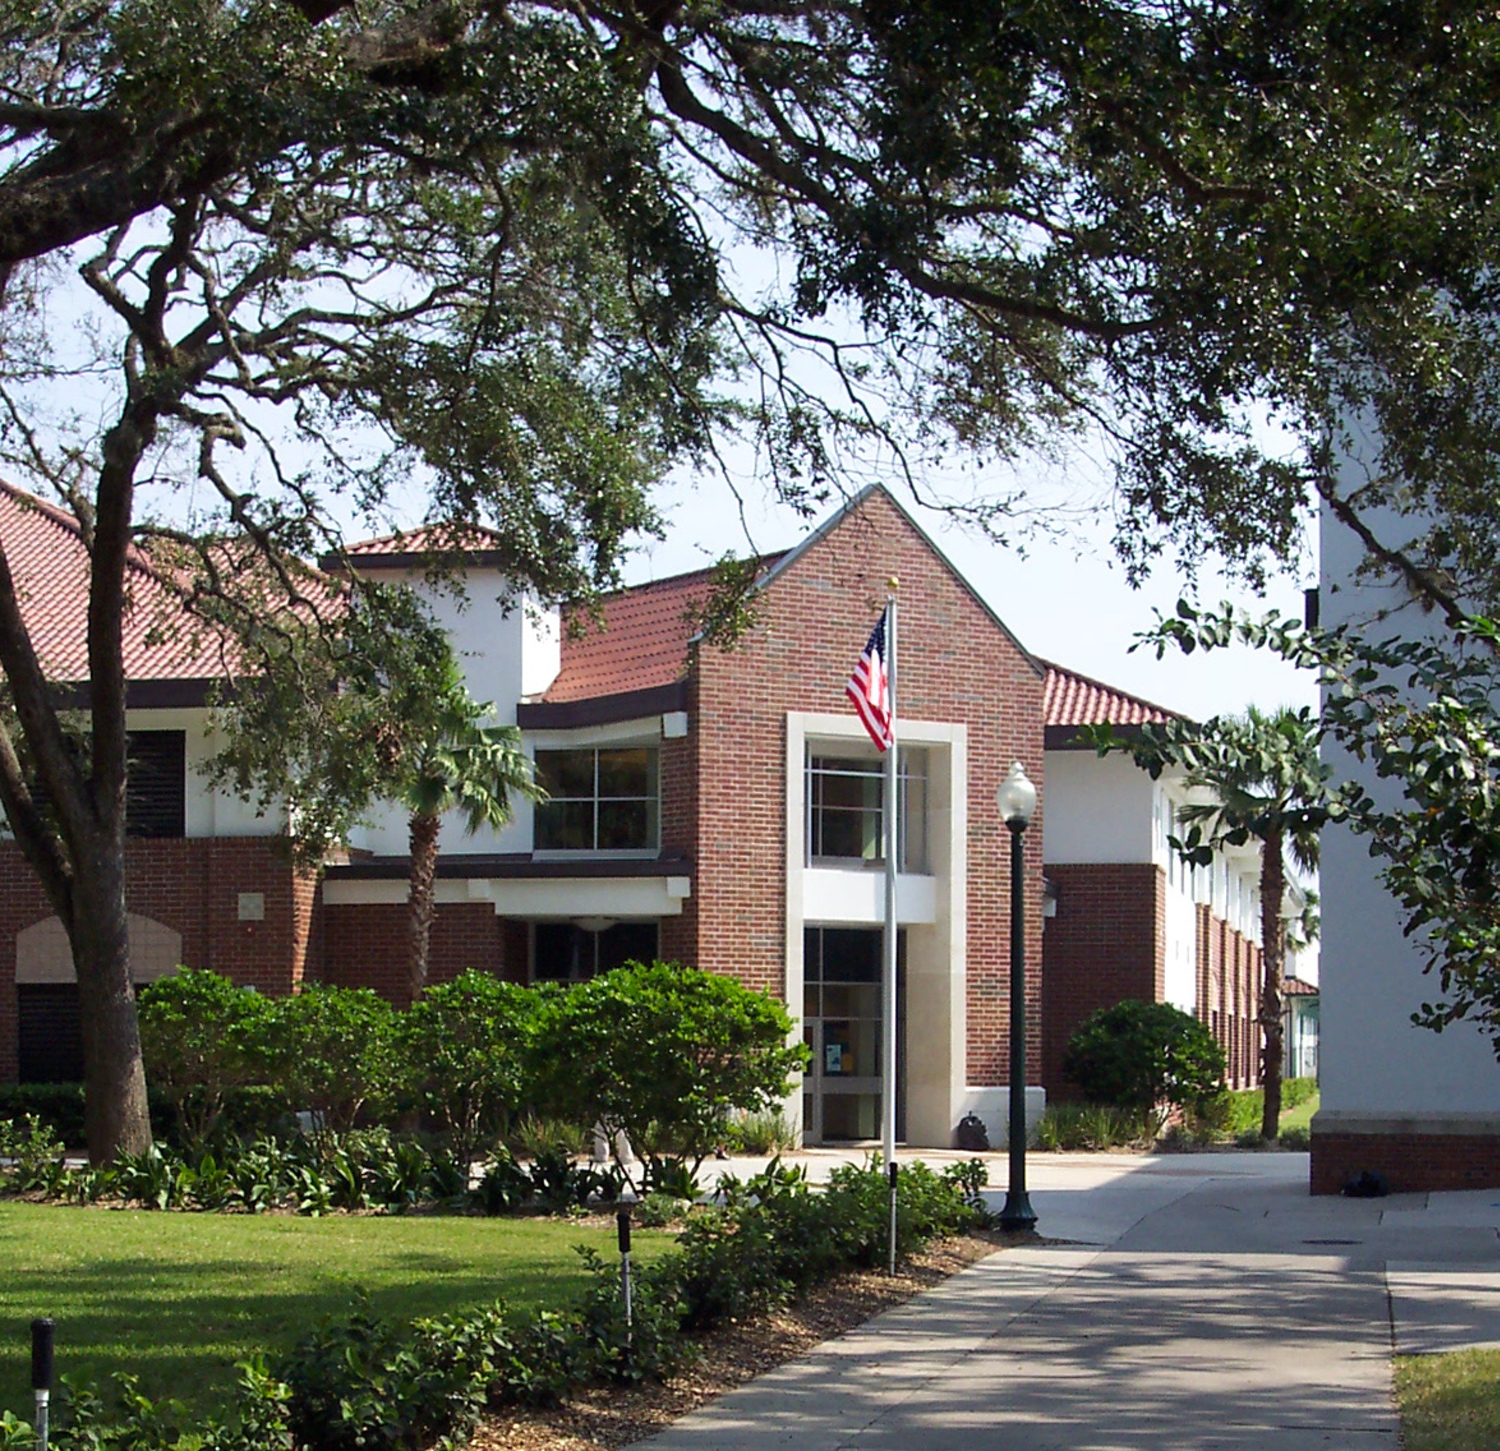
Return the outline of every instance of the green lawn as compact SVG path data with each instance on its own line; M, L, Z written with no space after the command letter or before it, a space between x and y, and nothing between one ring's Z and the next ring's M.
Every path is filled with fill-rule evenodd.
M1321 1097L1315 1091L1312 1096L1294 1108L1283 1111L1279 1119L1279 1129L1283 1132L1292 1128L1308 1129L1313 1115L1317 1112Z
M1395 1386L1401 1424L1402 1451L1486 1451L1500 1444L1500 1350L1474 1350L1435 1355L1395 1358Z
M403 1319L484 1304L500 1297L517 1306L562 1302L586 1283L575 1245L589 1245L611 1262L617 1257L613 1227L585 1227L563 1221L445 1217L287 1217L118 1211L0 1202L0 1408L30 1418L29 1321L40 1314L55 1318L59 1374L86 1369L102 1383L117 1370L138 1374L145 1392L212 1406L234 1380L233 1363L255 1351L284 1349L323 1317L345 1315L363 1291L376 1315ZM642 1260L653 1258L671 1241L663 1234L638 1231L634 1247Z

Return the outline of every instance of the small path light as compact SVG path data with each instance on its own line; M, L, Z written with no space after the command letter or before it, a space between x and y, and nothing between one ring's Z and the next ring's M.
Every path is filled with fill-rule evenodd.
M998 810L1011 835L1010 980L1010 1013L1009 1164L1007 1196L999 1217L1002 1229L1014 1233L1034 1233L1037 1217L1028 1198L1026 1183L1026 1149L1027 1133L1025 1099L1026 1057L1026 1002L1023 836L1037 805L1037 791L1017 761L997 791Z
M31 1381L35 1399L34 1427L37 1451L47 1451L49 1407L54 1371L54 1350L55 1322L50 1318L36 1318L31 1323L32 1342Z

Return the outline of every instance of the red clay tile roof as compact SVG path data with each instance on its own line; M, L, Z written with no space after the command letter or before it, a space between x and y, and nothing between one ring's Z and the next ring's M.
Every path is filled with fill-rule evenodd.
M89 563L76 521L61 509L0 480L0 534L36 652L48 677L59 682L80 682L88 679L86 633ZM162 576L140 550L132 549L127 561L128 608L124 630L125 670L131 680L206 679L225 675L225 662L213 642L183 628L180 609L171 597Z
M1044 722L1047 727L1063 727L1105 724L1120 726L1160 723L1179 718L1179 714L1047 661L1047 671L1044 683Z
M1304 980L1290 976L1283 979L1282 990L1284 996L1319 996L1319 987Z
M605 598L601 624L583 620L583 633L575 637L564 631L560 674L540 699L557 703L596 698L665 685L682 678L687 668L690 642L696 631L691 619L692 607L705 601L711 588L713 569L705 569L629 588ZM761 561L762 568L770 568L782 555L766 555Z
M404 562L414 556L444 556L463 550L475 555L484 556L498 553L499 535L493 531L475 526L456 529L440 525L420 527L350 544L345 551L349 557L373 562L382 559L398 559Z
M601 697L668 684L682 677L686 670L689 643L695 631L688 614L693 603L704 599L710 586L711 570L702 570L627 589L604 599L600 622L580 620L581 635L564 630L560 673L541 698L548 702L564 702Z

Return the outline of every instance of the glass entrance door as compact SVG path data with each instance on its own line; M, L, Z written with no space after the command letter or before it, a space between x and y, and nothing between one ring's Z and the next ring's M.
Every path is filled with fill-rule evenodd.
M878 1139L881 1133L882 1043L881 966L882 934L879 928L807 927L804 942L804 1035L813 1057L804 1081L804 1135L809 1143ZM898 935L898 1052L897 1137L903 1134L904 1105L899 1068L904 1059L904 933Z

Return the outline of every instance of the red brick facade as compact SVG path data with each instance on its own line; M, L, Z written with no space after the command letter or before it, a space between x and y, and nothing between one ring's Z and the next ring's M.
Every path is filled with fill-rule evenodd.
M286 993L315 971L320 959L322 922L316 882L295 872L266 837L176 840L132 840L127 843L130 911L162 923L180 934L185 964L213 969L237 982L270 993ZM0 1057L0 1081L13 1081L18 1073L17 1040L16 937L23 929L54 914L17 846L0 843ZM264 912L263 920L240 921L240 895L261 894Z
M325 905L323 980L338 986L373 988L392 1002L405 1006L410 1000L408 957L408 911L405 903ZM510 923L496 915L492 902L437 903L429 945L429 984L448 982L470 967L522 982L526 977L524 924ZM519 951L513 934L506 927L520 928Z
M1126 999L1161 1001L1165 988L1165 873L1153 864L1051 864L1046 871L1057 893L1057 913L1047 920L1043 937L1043 1082L1050 1096L1077 1097L1077 1089L1064 1078L1062 1062L1068 1040L1088 1015Z
M682 918L664 925L665 946L680 948L686 960L782 995L785 991L786 719L788 711L849 713L843 685L884 603L888 577L899 577L898 710L903 717L968 725L967 1082L976 1086L1008 1082L1009 838L996 813L996 791L1013 761L1020 760L1039 778L1043 754L1042 681L1035 666L888 499L878 494L795 558L758 598L756 624L733 651L701 650L694 673L697 701L692 732L699 800L691 851L695 866L693 895ZM1029 1079L1040 1071L1041 891L1041 810L1027 833L1028 893Z
M1340 1193L1344 1185L1364 1171L1380 1173L1393 1193L1500 1188L1500 1136L1489 1134L1387 1133L1320 1133L1315 1122L1311 1142L1311 1192L1315 1195Z
M1263 965L1261 950L1254 942L1213 914L1208 905L1197 906L1197 982L1198 1014L1225 1050L1227 1083L1232 1090L1258 1086L1261 1080L1262 1035L1257 1016Z
M1088 1014L1125 999L1165 1000L1167 882L1164 871L1152 864L1050 864L1046 871L1057 893L1057 915L1047 921L1044 937L1043 1005L1044 1027L1043 1082L1051 1096L1073 1098L1078 1090L1063 1077L1062 1061L1068 1040ZM1196 1015L1210 1029L1225 1052L1227 1084L1234 1089L1253 1087L1260 1083L1261 1036L1256 1017L1262 966L1260 947L1214 914L1208 905L1195 907Z

